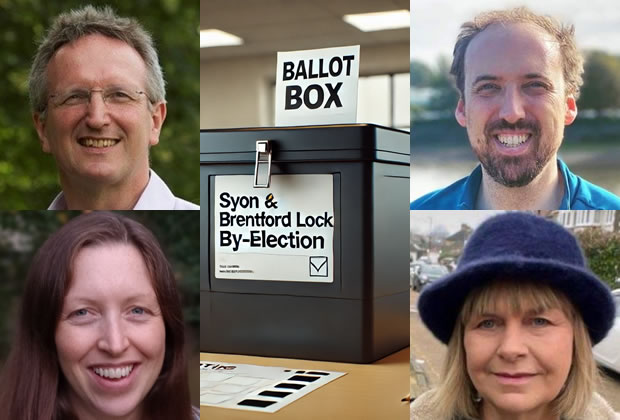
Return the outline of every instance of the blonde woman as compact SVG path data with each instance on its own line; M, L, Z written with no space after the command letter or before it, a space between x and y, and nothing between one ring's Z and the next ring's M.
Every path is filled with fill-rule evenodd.
M520 213L508 213L486 220L471 237L455 272L426 288L419 298L418 306L422 320L438 339L449 346L442 378L438 387L416 398L411 407L411 419L457 420L466 419L493 420L612 420L620 418L594 389L598 377L591 347L603 339L613 324L615 308L609 289L586 268L584 257L575 238L561 226L533 215Z

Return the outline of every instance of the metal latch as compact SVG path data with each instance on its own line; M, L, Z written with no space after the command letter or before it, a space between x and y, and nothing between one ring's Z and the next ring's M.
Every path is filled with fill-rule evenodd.
M272 152L269 140L258 140L256 143L256 155L253 188L267 188L270 186L271 166ZM262 171L263 176L259 176ZM266 165L266 174L264 169ZM264 180L260 182L259 178Z

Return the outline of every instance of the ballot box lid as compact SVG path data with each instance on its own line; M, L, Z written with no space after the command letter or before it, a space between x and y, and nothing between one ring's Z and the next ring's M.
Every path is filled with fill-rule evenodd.
M284 127L222 129L200 130L200 164L219 163L239 163L254 162L256 155L256 141L269 140L273 151L274 162L313 161L381 161L409 165L410 152L409 132L372 124L350 124L348 125L335 125Z

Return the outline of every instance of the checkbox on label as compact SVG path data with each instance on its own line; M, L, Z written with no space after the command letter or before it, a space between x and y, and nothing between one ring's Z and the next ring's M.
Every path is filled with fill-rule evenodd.
M309 273L310 277L328 277L328 257L324 256L309 256Z

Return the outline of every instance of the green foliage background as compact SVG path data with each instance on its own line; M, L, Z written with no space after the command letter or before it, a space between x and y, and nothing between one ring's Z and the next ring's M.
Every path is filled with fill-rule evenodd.
M614 55L601 51L591 51L586 54L584 81L584 85L577 105L584 109L592 109L598 111L610 108L616 108L620 107L620 56Z
M619 287L615 280L620 277L620 232L606 232L599 229L586 229L576 235L581 245L588 262L589 268L613 289Z
M8 352L13 335L20 301L29 265L36 251L50 235L72 218L78 216L82 212L22 211L2 211L0 217L0 367ZM193 337L189 337L189 344L198 343L199 312L200 308L199 287L200 268L199 259L199 233L200 224L198 211L127 211L117 212L138 221L150 229L157 238L173 268L181 295L186 325Z
M620 107L620 56L601 51L592 50L584 52L585 61L583 78L584 82L578 102L579 110L593 110L597 112ZM453 112L459 97L455 84L453 76L450 75L451 57L442 56L437 59L436 64L432 67L423 62L414 60L410 62L411 82L411 87L429 87L435 89L435 93L430 99L428 105L424 107L416 106L411 109L412 127L422 111L428 110Z
M53 158L41 151L37 135L32 123L27 90L28 73L37 45L53 18L62 12L88 4L99 6L110 5L119 15L135 17L153 35L167 84L168 113L158 145L151 150L151 165L176 195L193 202L199 203L199 69L199 2L187 0L80 1L76 0L51 1L47 0L0 0L0 43L2 52L0 56L0 107L0 209L45 209L60 190Z

